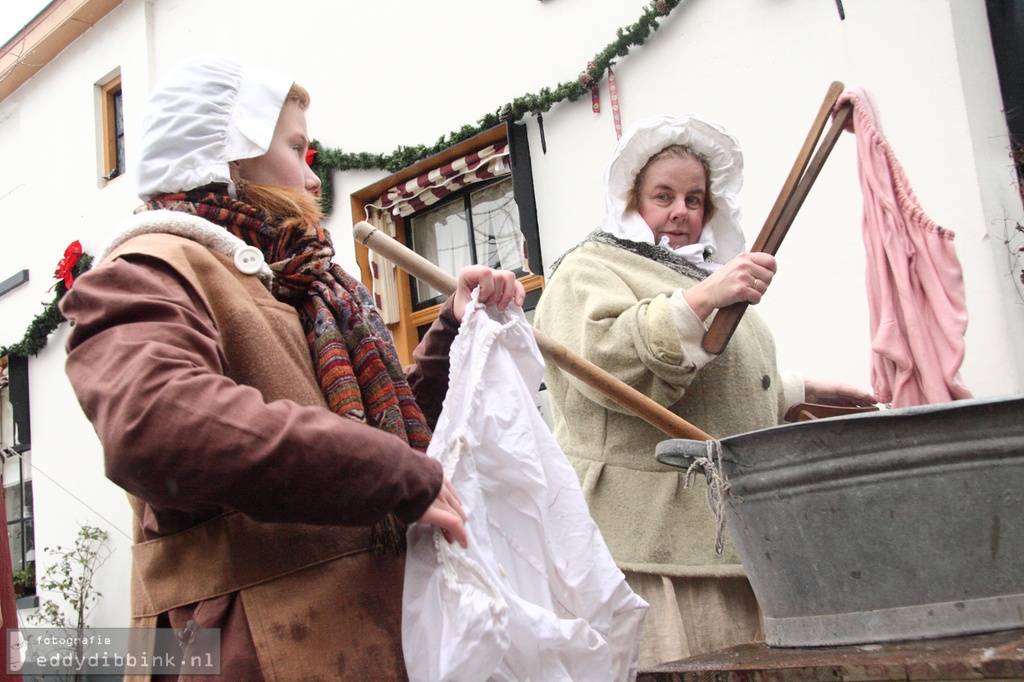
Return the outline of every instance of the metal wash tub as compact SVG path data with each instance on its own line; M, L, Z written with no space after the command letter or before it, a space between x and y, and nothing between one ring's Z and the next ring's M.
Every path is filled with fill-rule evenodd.
M726 524L765 616L766 643L771 646L839 645L948 636L1024 627L1024 395L1009 398L973 400L800 422L707 442L676 439L660 443L655 456L663 463L684 468L719 445L721 466L729 487L724 497Z

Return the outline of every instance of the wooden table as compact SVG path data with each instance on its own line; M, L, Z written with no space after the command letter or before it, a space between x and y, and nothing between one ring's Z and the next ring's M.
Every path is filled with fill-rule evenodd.
M834 647L794 648L773 648L760 643L747 644L699 655L643 671L638 675L637 682L770 682L883 681L888 682L918 680L939 681L968 680L1024 680L1024 629L952 638Z

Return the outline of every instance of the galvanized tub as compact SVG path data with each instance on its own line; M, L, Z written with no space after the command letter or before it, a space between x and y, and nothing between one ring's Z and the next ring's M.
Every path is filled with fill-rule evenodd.
M785 647L839 645L949 636L1024 627L1024 395L1007 398L971 400L808 421L742 434L710 442L722 446L718 455L729 488L724 496L726 524L764 614L768 645ZM709 452L708 442L675 439L660 443L655 454L659 462L684 468Z

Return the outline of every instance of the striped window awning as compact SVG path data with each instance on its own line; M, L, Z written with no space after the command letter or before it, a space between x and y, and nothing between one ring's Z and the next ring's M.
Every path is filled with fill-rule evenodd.
M370 208L397 216L407 216L432 205L462 188L472 184L509 174L511 170L507 140L459 158L385 191Z

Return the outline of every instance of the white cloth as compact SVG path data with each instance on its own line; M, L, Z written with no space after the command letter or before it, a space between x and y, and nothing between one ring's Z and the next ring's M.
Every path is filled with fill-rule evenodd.
M544 367L530 326L520 308L503 313L477 306L475 293L451 352L451 378L449 391L428 454L441 461L467 512L468 548L448 544L437 530L414 523L410 528L403 601L403 647L411 681L538 680L634 680L641 626L648 605L630 589L588 511L577 477L534 405Z
M691 113L678 116L658 116L639 121L631 126L620 140L605 171L606 213L601 228L621 239L654 244L654 235L638 212L627 210L627 199L636 177L653 155L672 145L688 145L708 159L711 171L711 193L716 212L713 218L705 225L697 244L680 247L673 252L701 267L712 271L745 250L744 237L741 225L742 212L739 194L743 181L743 157L738 140L716 124L703 121Z
M225 183L234 197L228 162L260 156L268 150L283 105L294 80L290 77L276 72L247 67L226 57L208 56L194 59L177 66L165 75L151 94L143 112L140 151L136 165L136 190L143 202L160 194L190 190L212 183Z

